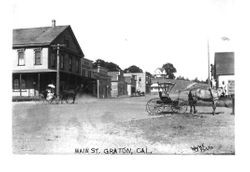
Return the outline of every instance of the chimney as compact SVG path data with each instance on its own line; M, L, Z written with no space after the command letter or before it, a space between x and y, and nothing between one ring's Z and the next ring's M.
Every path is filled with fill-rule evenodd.
M52 22L52 27L55 27L56 25L56 20L53 19Z

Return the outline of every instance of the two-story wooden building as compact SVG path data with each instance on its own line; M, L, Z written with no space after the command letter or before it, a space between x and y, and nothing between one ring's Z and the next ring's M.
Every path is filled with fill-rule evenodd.
M129 76L124 76L125 80L125 81L127 84L127 92L128 96L134 96L136 93L136 75L133 75Z
M235 81L235 77L234 72L235 74L234 65L234 52L217 52L215 53L214 64L214 73L212 74L216 81L216 87L223 87L223 83L225 84L226 88L226 95L230 95L234 94Z
M82 58L81 61L81 70L82 82L84 89L83 88L83 93L88 93L86 94L94 95L95 91L95 88L96 78L94 78L93 63L93 61L86 58Z
M44 90L48 84L56 84L57 62L57 52L53 45L62 44L66 46L59 49L59 53L60 61L60 90L65 89L76 87L81 81L81 73L80 69L81 59L84 55L70 26L69 25L63 26L56 26L54 19L52 22L52 26L48 27L29 28L19 29L13 29L13 34L13 98L24 97L33 97L38 95L40 91Z

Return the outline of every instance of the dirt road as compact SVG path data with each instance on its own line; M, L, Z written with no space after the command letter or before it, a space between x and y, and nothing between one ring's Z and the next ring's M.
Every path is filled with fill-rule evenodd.
M235 154L234 141L234 115L231 115L231 108L217 107L217 113L214 117L211 113L212 107L197 107L199 113L194 115L189 113L181 114L168 114L156 116L149 116L145 110L145 104L150 97L118 98L119 99L106 99L84 98L77 99L77 104L66 104L52 105L33 102L13 103L13 153L24 154L51 154L56 153L74 154L75 152L83 154Z

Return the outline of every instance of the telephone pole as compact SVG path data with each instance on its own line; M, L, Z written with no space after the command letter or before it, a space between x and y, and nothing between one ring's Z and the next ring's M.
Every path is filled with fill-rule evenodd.
M209 44L209 40L207 40L207 44L208 56L208 85L210 86L211 85L210 82L211 82L210 79L210 55Z
M56 80L56 93L57 97L59 96L60 92L60 48L65 47L65 44L58 44L54 45L51 45L51 47L56 48L57 60L57 65Z

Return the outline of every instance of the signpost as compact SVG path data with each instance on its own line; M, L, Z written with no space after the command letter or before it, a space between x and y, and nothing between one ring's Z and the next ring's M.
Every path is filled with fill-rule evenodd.
M228 95L231 95L235 94L235 84L234 80L229 80L228 83Z
M228 95L230 95L232 99L232 115L236 114L235 113L235 81L233 80L229 80L228 83Z
M208 85L210 86L211 85L210 82L211 82L210 79L210 54L209 43L209 39L207 42L208 58Z

